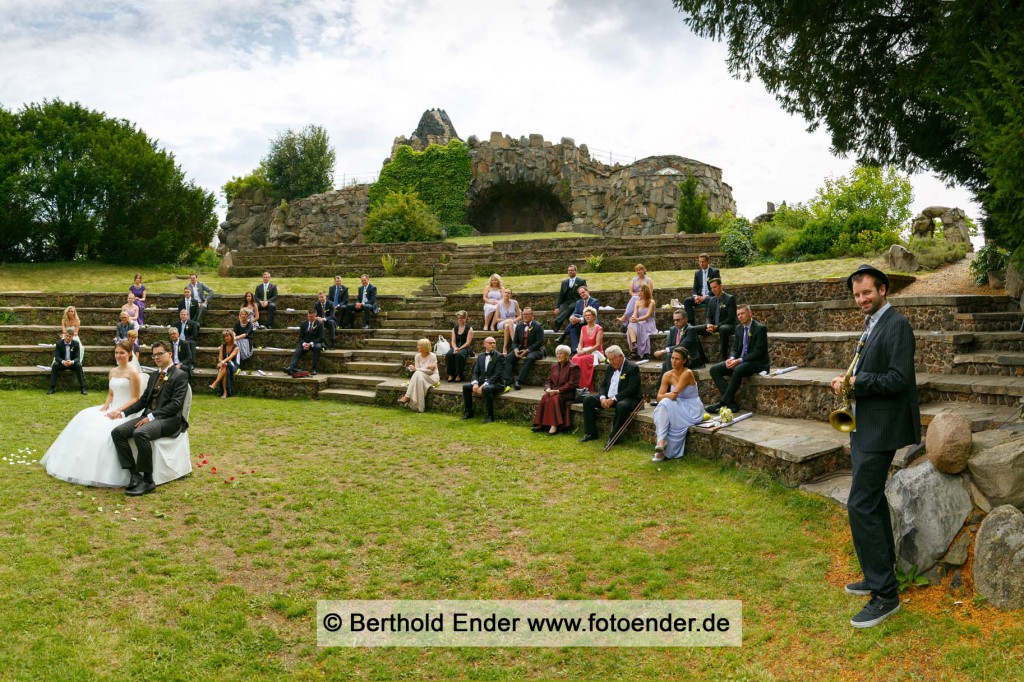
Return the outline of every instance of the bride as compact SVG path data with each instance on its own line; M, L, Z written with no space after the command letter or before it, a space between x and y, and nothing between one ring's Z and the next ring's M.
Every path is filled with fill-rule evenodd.
M114 353L117 365L109 374L107 399L102 406L86 408L78 413L62 431L40 462L51 476L73 483L104 487L125 487L129 481L129 471L121 469L111 436L112 429L134 417L126 414L123 419L109 419L107 412L116 413L136 402L142 393L142 378L129 362L133 358L131 341L122 341L115 345Z

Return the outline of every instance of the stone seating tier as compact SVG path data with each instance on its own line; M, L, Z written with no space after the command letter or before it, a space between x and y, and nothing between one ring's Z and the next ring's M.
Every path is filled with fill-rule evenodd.
M485 260L479 260L473 270L475 275L485 277L495 272L504 275L537 275L564 272L568 263L576 263L583 277L587 275L587 256L603 256L601 270L605 272L628 272L633 270L636 264L642 263L655 277L658 271L694 269L701 251L688 248L660 248L656 250L629 248L588 248L584 246L573 249L563 249L560 244L556 250L550 246L542 250L512 255L495 253ZM709 254L713 262L724 262L724 254L712 249Z
M20 325L31 325L59 323L64 308L23 307L21 308L0 308L0 315L6 315L8 323ZM83 326L109 326L112 335L117 323L119 309L111 308L92 308L76 307ZM238 318L237 310L210 309L203 316L203 327L221 329L233 327ZM275 326L280 328L296 327L307 318L307 306L303 305L294 309L290 312L284 307L279 307L275 315ZM145 311L147 326L165 327L181 320L177 310L157 308ZM382 315L371 316L371 327L379 327L382 321ZM147 333L143 328L142 334Z
M61 292L57 293L27 292L0 292L0 309L15 307L59 308L57 322L65 307L73 304L77 308L113 308L115 322L121 306L126 303L127 289L122 293ZM281 293L278 298L278 309L282 310L288 307L305 310L316 302L315 294L295 294ZM243 294L215 294L210 304L210 312L231 310L236 314L242 303ZM181 292L173 294L148 294L146 314L152 309L176 309L182 297ZM378 294L378 304L382 310L400 308L407 300L406 296L391 294ZM355 298L359 282L343 281L349 287L350 299ZM254 291L260 279L256 276L249 291ZM324 293L333 282L325 278ZM186 286L183 280L182 289Z

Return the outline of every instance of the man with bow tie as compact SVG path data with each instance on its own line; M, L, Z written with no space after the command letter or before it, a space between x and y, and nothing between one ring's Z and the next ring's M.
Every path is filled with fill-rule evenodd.
M484 339L484 352L476 356L472 378L472 382L463 385L464 412L462 419L469 419L474 417L473 396L481 397L485 400L486 414L485 423L495 422L493 407L494 396L503 394L506 388L503 371L503 357L496 349L496 340L490 336Z

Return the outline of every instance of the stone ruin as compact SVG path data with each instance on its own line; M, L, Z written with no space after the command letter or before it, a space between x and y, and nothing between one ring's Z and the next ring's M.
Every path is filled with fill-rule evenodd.
M713 215L737 211L730 186L723 182L721 169L690 159L673 155L646 157L628 165L606 164L592 158L586 145L577 145L568 137L554 143L537 134L515 138L495 131L485 141L473 136L466 140L473 174L466 198L467 222L481 233L573 231L610 236L652 235L675 233L679 183L689 174L694 175ZM279 206L261 192L243 192L229 204L226 219L218 230L219 252L285 245L324 246L360 242L369 206L368 184L356 184ZM399 146L407 144L417 150L459 139L448 115L442 110L428 110L411 136L395 138L391 159Z
M969 252L974 250L971 240L965 212L959 208L951 208L939 206L932 206L923 210L921 214L913 219L911 228L913 237L920 238L928 238L933 237L938 226L940 226L947 241L967 243ZM940 221L937 227L936 220Z

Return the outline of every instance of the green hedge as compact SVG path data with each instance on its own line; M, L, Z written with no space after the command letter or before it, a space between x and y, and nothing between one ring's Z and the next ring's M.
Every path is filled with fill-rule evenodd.
M468 151L462 142L453 139L447 146L429 145L424 152L417 152L407 145L399 146L394 159L385 164L377 181L369 188L370 210L380 206L388 195L397 192L415 192L437 217L442 225L454 226L466 223L466 199L472 174Z

